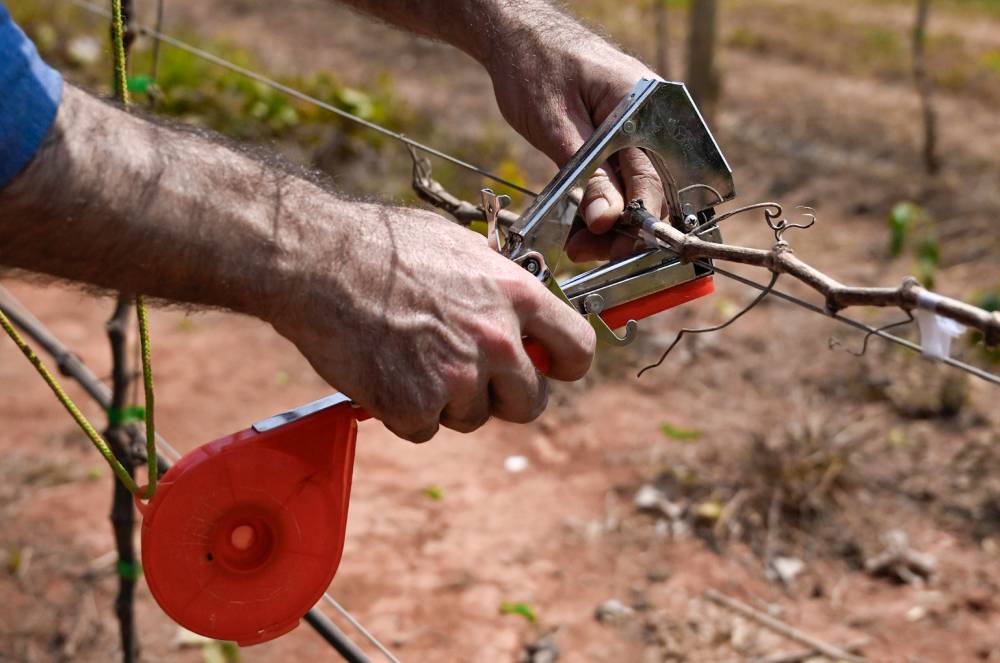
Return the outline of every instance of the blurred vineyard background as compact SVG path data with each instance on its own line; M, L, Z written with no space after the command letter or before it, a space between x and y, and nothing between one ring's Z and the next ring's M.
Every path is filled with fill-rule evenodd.
M561 661L723 661L793 651L797 647L703 599L704 589L717 588L833 643L865 642L862 652L875 661L1000 661L1000 391L875 340L862 358L860 336L806 312L771 301L724 333L690 340L659 370L637 381L634 370L655 358L680 326L721 323L753 295L725 282L717 295L645 324L635 346L603 356L584 383L557 387L549 413L531 427L493 423L470 439L447 433L425 449L407 448L372 423L363 428L348 549L333 592L406 660L543 661L558 647ZM842 281L893 285L909 273L947 294L996 310L1000 299L1000 0L933 0L921 31L916 0L728 0L695 3L704 17L693 32L689 2L578 0L567 8L670 78L688 80L735 172L739 203L770 199L817 209L817 228L788 237L800 255ZM165 32L538 190L556 169L506 126L494 105L489 78L470 59L442 45L412 38L322 0L166 0ZM105 473L11 347L0 346L0 519L0 555L8 560L0 581L0 660L115 660L117 643L110 604L114 583ZM366 130L164 45L154 78L151 41L137 39L129 83L146 112L212 130L326 172L345 193L414 203L407 151ZM259 323L221 313L158 311L154 317L156 360L166 436L185 450L327 390L285 343ZM7 7L66 79L107 95L110 70L106 23L63 0L12 0ZM303 628L268 646L240 651L180 636L144 592L140 597L141 636L146 660L320 660L328 650ZM107 366L102 327L110 302L64 287L7 279L7 284L94 367ZM433 174L454 193L473 201L486 181L435 161ZM957 341L956 355L996 373L1000 360L970 333ZM749 220L726 229L727 241L763 246L769 233ZM924 555L930 566L876 562L896 548ZM136 0L137 21L151 26L156 4ZM926 149L927 104L935 117L932 164ZM509 455L525 456L528 469L512 475L503 464ZM879 325L891 320L873 312L865 320Z

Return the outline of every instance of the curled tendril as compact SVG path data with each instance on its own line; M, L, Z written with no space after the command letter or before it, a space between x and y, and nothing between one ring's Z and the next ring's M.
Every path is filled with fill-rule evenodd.
M662 365L668 356L680 342L686 334L700 334L721 331L734 323L745 314L754 308L771 293L779 277L779 273L773 272L769 282L749 304L721 324L703 328L683 328L678 332L673 341L663 352L657 361L642 368L635 377L641 378L643 374Z
M781 243L784 232L791 229L807 229L813 226L816 222L815 210L810 207L802 206L796 207L807 211L803 216L809 220L803 224L791 223L783 217L783 207L777 202L762 202L748 205L728 211L695 228L691 232L695 232L710 224L718 224L730 218L756 210L762 210L768 227L773 231L776 241ZM705 185L693 185L698 188ZM695 187L686 187L690 189Z
M817 222L814 208L803 206L798 206L797 209L808 210L803 216L809 219L808 223L802 224L798 224L790 223L786 218L778 218L783 215L780 206L775 205L778 210L776 214L772 213L770 209L765 208L764 213L767 224L774 233L776 242L781 242L784 232L791 229L807 229L813 226Z
M764 210L766 217L771 218L771 210L774 210L773 217L779 217L783 214L781 204L773 202L761 202L740 207L726 212L715 217L690 232L695 232L709 225L718 224L730 218L756 210Z
M871 329L864 336L860 351L854 351L845 347L845 351L857 357L862 357L866 354L871 337L914 322L915 318L910 311L903 309L907 316L906 319L893 322L880 327ZM828 341L828 345L831 351L842 345L838 339L831 337Z

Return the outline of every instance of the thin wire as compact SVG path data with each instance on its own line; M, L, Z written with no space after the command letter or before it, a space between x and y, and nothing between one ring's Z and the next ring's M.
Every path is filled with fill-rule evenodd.
M157 448L162 452L164 451L169 453L163 454L169 456L170 463L175 463L181 459L182 454L161 436L157 433L156 440Z
M153 38L152 55L152 60L150 74L150 80L155 86L158 75L160 44L160 40ZM164 16L164 0L157 0L156 7L156 15L154 27L154 32L161 33Z
M860 330L887 340L891 342L919 353L924 352L920 345L838 313L831 313L816 305L788 293L773 288L769 294L791 303ZM995 385L1000 386L1000 376L994 374L961 361L946 356L940 359L942 363L966 372ZM701 259L693 261L722 275L759 290L764 290L766 286L753 280L728 271Z
M372 634L344 608L327 592L323 596L323 600L329 604L392 663L400 663L400 661Z
M525 194L537 197L537 193L502 177L396 132L371 121L362 118L273 79L149 27L138 24L134 26L137 33L145 35L259 82L285 94L333 113L343 118L413 147ZM69 0L72 4L97 15L109 17L109 12L102 8L85 0Z

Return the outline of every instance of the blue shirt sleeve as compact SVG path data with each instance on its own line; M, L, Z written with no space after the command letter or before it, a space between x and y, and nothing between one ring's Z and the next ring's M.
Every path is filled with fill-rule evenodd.
M54 119L62 95L62 80L59 73L44 63L33 44L13 21L4 4L0 1L0 189L28 165L45 137Z

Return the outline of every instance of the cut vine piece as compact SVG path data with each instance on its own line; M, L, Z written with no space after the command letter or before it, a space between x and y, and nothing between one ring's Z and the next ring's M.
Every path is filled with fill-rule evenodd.
M297 627L301 617L320 599L335 575L343 550L358 420L368 417L347 400L261 432L251 428L208 443L187 454L162 477L154 498L147 503L136 500L144 519L142 529L142 561L149 589L164 612L185 628L208 637L252 646L278 637Z

